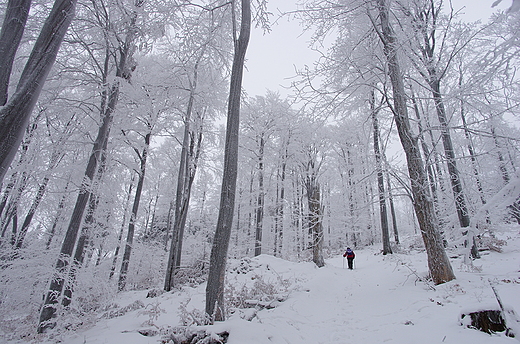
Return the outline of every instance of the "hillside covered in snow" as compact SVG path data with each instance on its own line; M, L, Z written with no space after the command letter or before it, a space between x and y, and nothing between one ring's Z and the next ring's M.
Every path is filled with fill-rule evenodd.
M233 315L223 322L210 326L197 326L203 319L205 285L183 288L153 297L148 290L121 293L117 299L89 322L65 332L56 332L33 339L39 342L77 344L119 343L132 344L174 343L187 328L187 333L204 332L211 334L215 341L220 338L230 344L315 343L486 343L517 343L520 339L520 332L514 339L501 332L489 334L468 327L470 319L461 315L484 310L500 310L494 287L510 319L520 312L520 234L517 226L510 226L495 235L502 244L498 250L483 251L481 259L474 261L471 268L463 264L462 259L451 253L451 259L457 278L449 283L434 286L427 278L426 254L421 248L409 248L398 253L382 256L379 247L369 247L356 250L355 270L348 270L340 253L327 259L325 267L319 269L311 262L291 262L267 255L228 262L227 287L226 299L230 308L235 308ZM510 322L506 325L514 331L519 328L519 324Z

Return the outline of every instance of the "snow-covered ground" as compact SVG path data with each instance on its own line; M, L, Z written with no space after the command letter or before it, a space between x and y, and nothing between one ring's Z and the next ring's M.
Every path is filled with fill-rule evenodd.
M233 288L234 301L241 302L250 298L276 307L259 310L251 321L243 320L253 311L238 311L226 321L209 327L211 333L229 332L228 344L317 343L497 343L514 343L520 341L520 332L516 338L507 337L504 333L487 334L461 325L460 314L487 309L500 309L491 285L495 287L505 307L514 309L520 315L520 231L516 228L498 234L508 243L502 247L503 252L484 251L481 259L474 261L475 267L470 273L459 257L451 260L458 279L435 287L421 278L427 275L426 256L425 251L417 250L385 256L379 255L379 248L356 249L355 270L346 269L341 255L327 259L325 268L317 268L312 262L296 263L265 255L250 259L229 262L228 282ZM69 344L123 343L128 344L159 343L163 337L160 332L197 318L204 308L205 285L194 288L185 288L153 298L146 298L147 291L122 293L114 302L118 305L93 320L94 326L48 339L47 343L59 341ZM122 307L133 304L142 306L138 309L123 312ZM264 291L264 295L255 295L254 289ZM145 330L154 336L140 334L138 330Z

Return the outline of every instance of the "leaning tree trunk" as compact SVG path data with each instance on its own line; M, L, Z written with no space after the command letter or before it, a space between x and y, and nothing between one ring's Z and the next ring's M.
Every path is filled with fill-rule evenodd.
M14 59L22 38L31 5L31 0L9 0L7 4L5 16L0 34L0 107L6 104L8 97L8 88Z
M15 172L11 178L11 180L8 184L4 197L0 206L0 219L1 237L4 238L6 230L13 219L17 217L18 206L27 186L29 174L27 170L23 170L20 174ZM40 111L32 124L27 127L25 139L22 141L18 164L20 166L27 162L29 158L28 155L29 147L31 143L38 125L39 120L43 112ZM13 223L11 239L13 243L16 242L17 225ZM3 215L2 213L6 204L7 198L9 201Z
M174 286L174 281L175 273L179 268L181 264L181 260L183 237L187 218L192 186L195 176L198 160L200 153L202 138L202 130L200 127L198 133L192 132L188 135L191 137L190 150L184 162L181 157L181 169L184 169L184 176L177 187L182 191L177 195L175 215L173 230L173 234L167 268L164 290L169 292ZM195 134L197 137L196 144L194 139Z
M502 153L502 149L499 143L494 126L492 124L491 128L491 132L497 152L499 167L500 172L505 185L507 185L510 181L510 176L506 166L506 162ZM520 200L517 199L509 208L511 214L518 224L520 224Z
M99 204L99 187L106 169L106 153L108 142L108 137L103 144L102 149L101 160L98 164L97 172L95 175L93 184L91 188L87 211L79 238L77 241L73 258L66 283L64 287L62 305L66 307L71 304L72 298L73 290L77 274L83 263L85 255L84 251L89 242L97 208Z
M390 241L387 210L385 192L381 149L379 141L379 124L377 116L377 111L375 107L375 93L373 89L371 91L369 100L373 126L373 141L377 172L378 192L379 198L380 218L382 234L383 248L383 255L392 254L392 250L390 245Z
M447 282L455 278L451 265L443 246L441 237L437 227L437 222L433 204L429 190L427 176L424 168L417 138L413 134L410 126L403 79L398 58L398 43L389 20L389 6L387 0L377 0L377 7L379 15L380 36L387 61L389 77L392 85L394 106L394 115L400 139L406 156L413 197L415 211L420 227L428 258L428 264L432 280L437 284Z
M241 0L241 10L242 14L239 37L234 39L234 57L231 74L230 89L228 104L228 110L223 173L220 206L216 230L210 257L210 267L206 291L206 313L212 321L221 321L225 319L224 300L224 284L227 255L232 225L235 199L238 158L238 144L240 109L240 102L243 70L245 55L249 41L251 28L251 15L250 0Z
M460 99L460 113L464 131L465 139L466 137L467 146L471 161L473 169L473 174L475 177L477 187L482 205L486 205L486 200L484 192L479 173L477 159L474 148L470 132L467 124L466 117L466 112L465 103L464 99ZM463 86L462 85L462 71L459 77L459 87Z
M43 27L30 55L20 78L15 92L0 110L0 185L13 159L21 142L31 114L49 72L53 65L62 41L75 12L76 0L56 0L52 9ZM10 65L1 65L0 69L10 68ZM16 35L9 35L7 39L14 39ZM4 25L10 25L11 23L4 23Z
M51 228L46 234L48 236L46 242L46 250L49 250L56 232L57 227L58 228L61 221L64 220L62 216L65 208L65 202L66 202L70 184L71 180L70 175L64 188L64 193L61 198L57 206L56 213L53 220Z

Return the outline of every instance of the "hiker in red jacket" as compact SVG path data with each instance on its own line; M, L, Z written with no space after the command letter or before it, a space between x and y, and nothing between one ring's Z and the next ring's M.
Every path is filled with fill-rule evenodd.
M348 267L349 269L353 269L353 261L355 257L355 255L353 251L349 248L348 247L346 251L343 255L343 257L346 257L348 262Z

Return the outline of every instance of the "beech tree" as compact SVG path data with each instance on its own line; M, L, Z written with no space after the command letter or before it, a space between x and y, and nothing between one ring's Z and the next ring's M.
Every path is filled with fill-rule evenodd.
M398 55L398 42L390 20L389 0L377 0L377 17L371 17L372 21L379 34L387 61L388 72L392 86L394 107L393 112L399 135L406 156L415 210L428 256L428 265L433 281L437 284L447 282L455 278L452 268L443 246L439 231L432 200L429 192L427 176L424 167L417 138L412 132L409 121L404 82Z
M237 173L238 151L238 138L240 118L240 104L242 79L244 63L251 30L251 9L250 0L241 0L241 14L239 35L235 31L236 24L235 17L235 1L231 2L232 6L233 26L234 56L232 66L228 104L223 176L222 181L221 198L218 219L210 257L210 268L206 290L206 313L212 321L220 321L225 319L224 290L225 270L234 210Z

